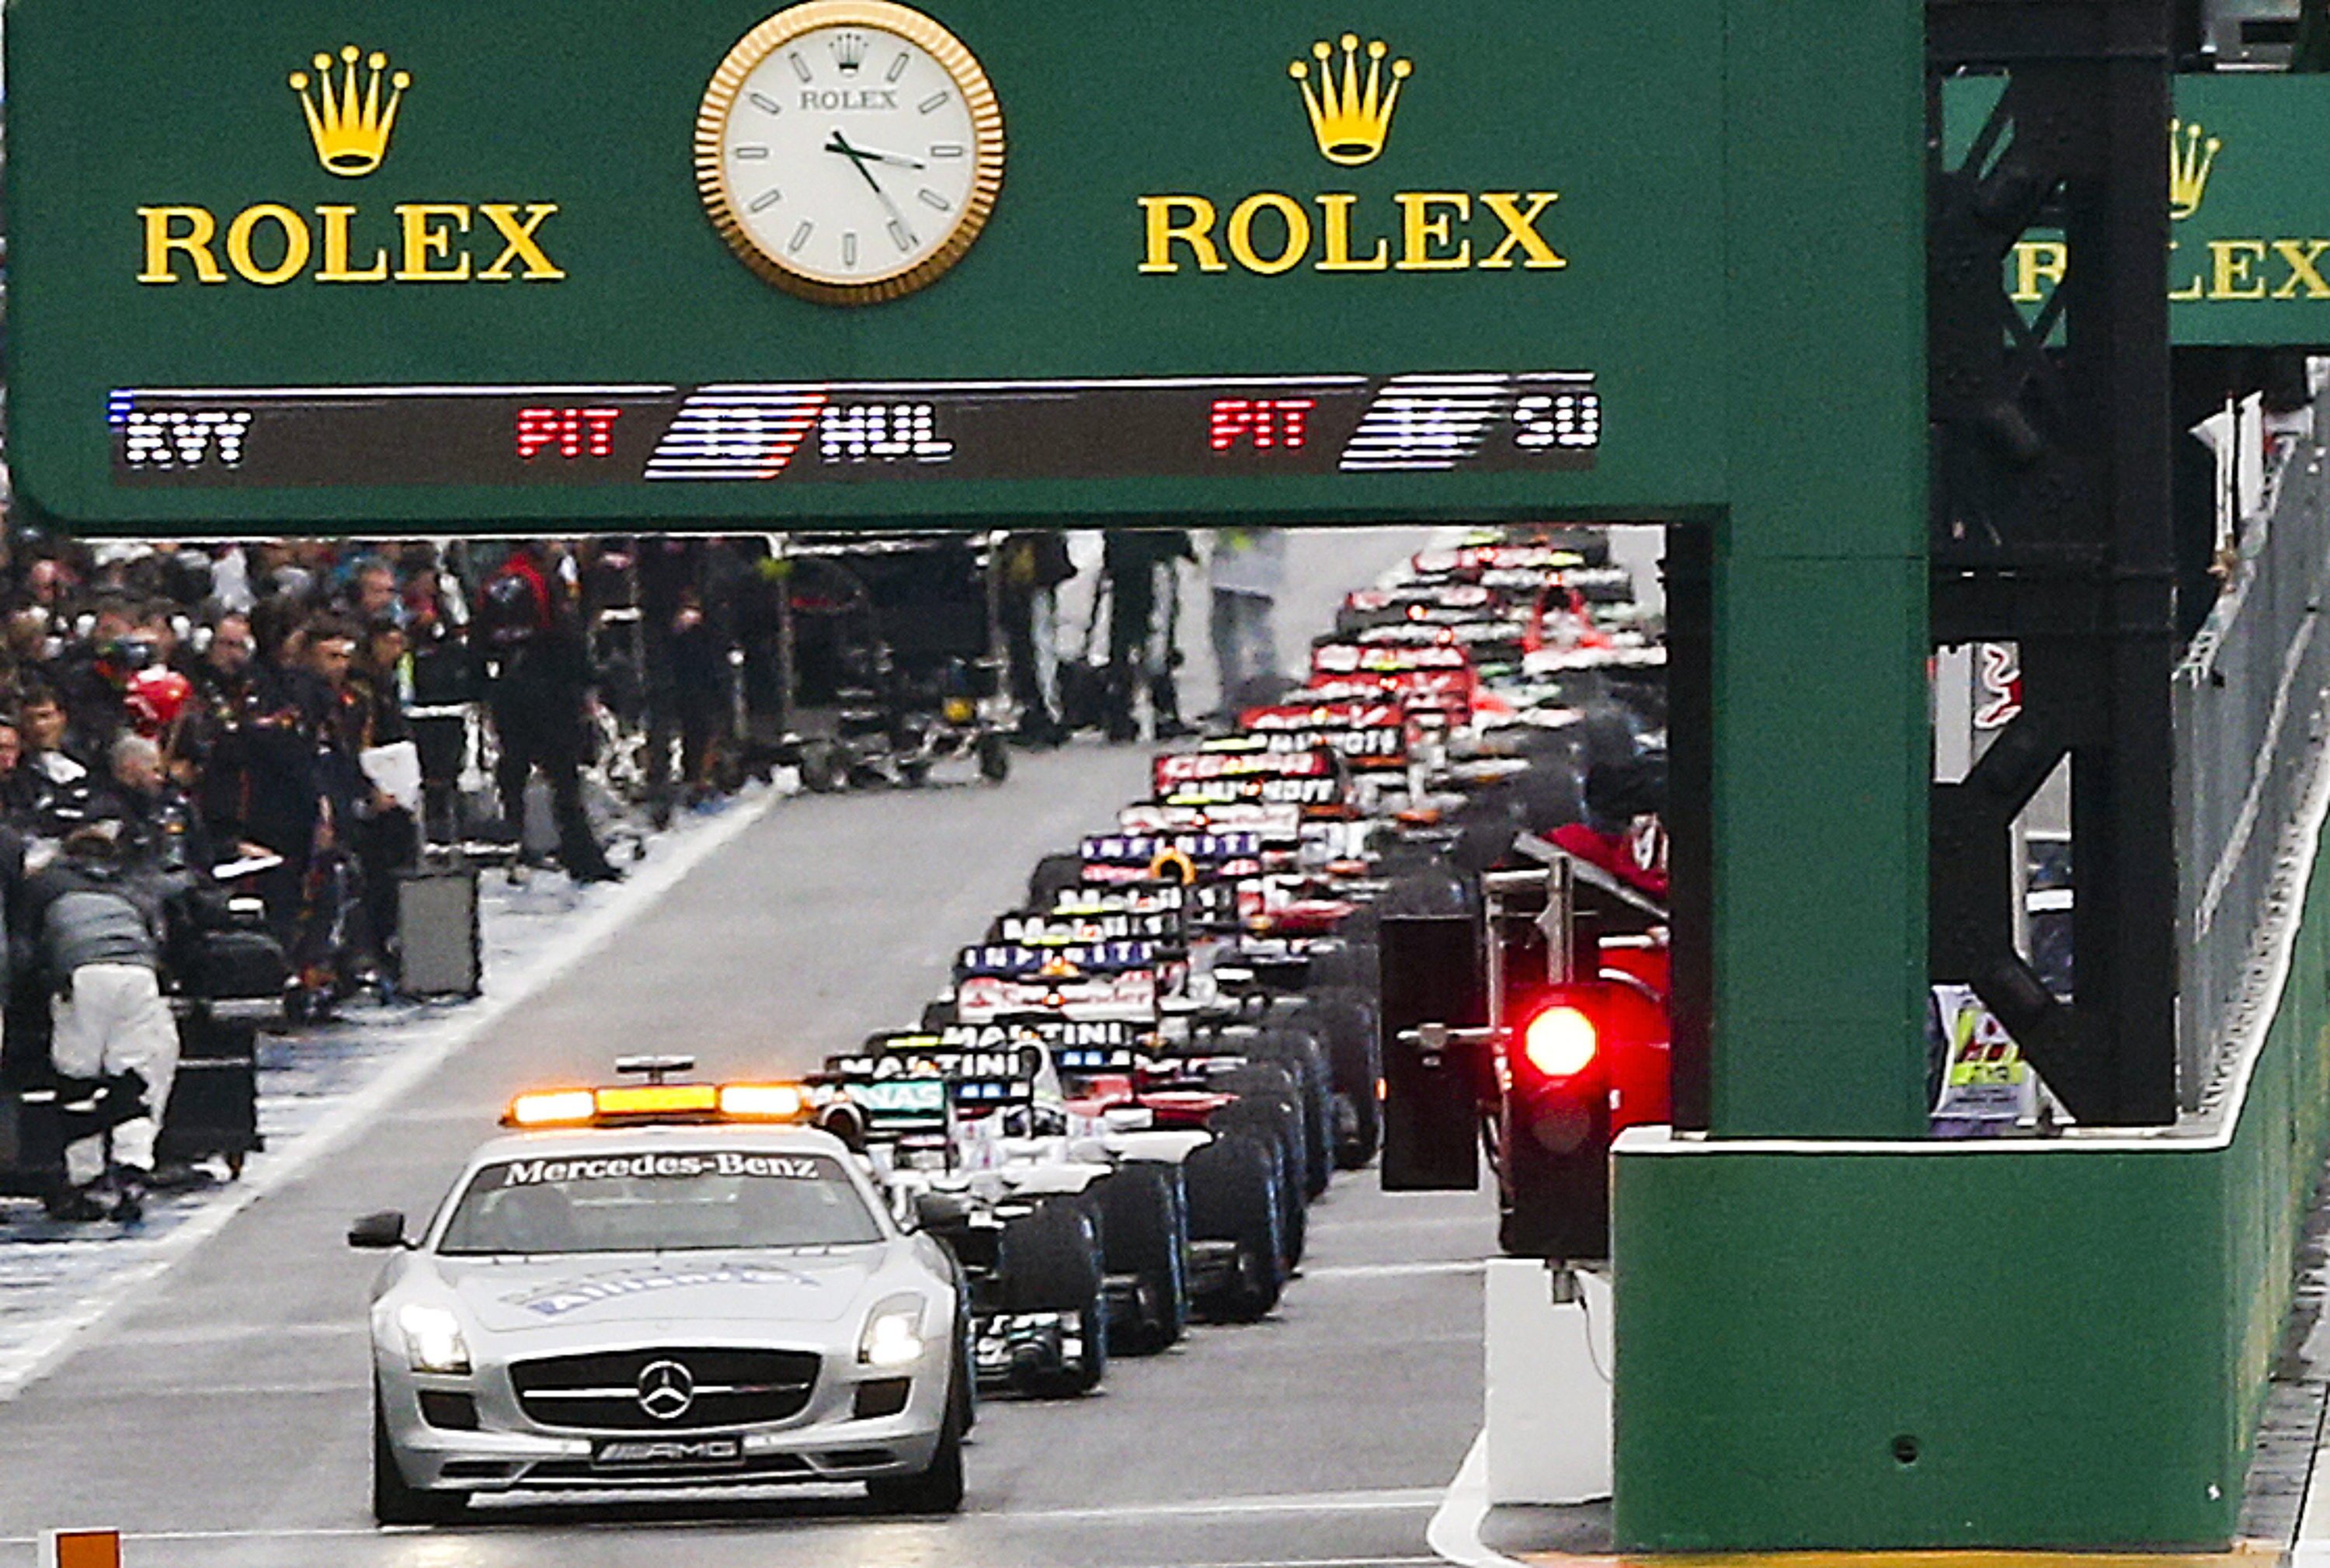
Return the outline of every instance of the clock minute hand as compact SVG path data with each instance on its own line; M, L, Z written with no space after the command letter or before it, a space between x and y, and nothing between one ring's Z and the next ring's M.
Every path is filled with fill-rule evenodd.
M878 162L888 165L916 170L927 168L926 163L903 156L869 148L859 147L848 143L840 131L836 130L827 150L842 152L855 160Z
M888 199L868 166L867 155L849 146L838 129L822 150L848 157L868 184L886 203Z
M902 211L875 178L867 165L869 155L850 146L838 129L825 149L848 157L865 178L893 221L901 230L912 231Z

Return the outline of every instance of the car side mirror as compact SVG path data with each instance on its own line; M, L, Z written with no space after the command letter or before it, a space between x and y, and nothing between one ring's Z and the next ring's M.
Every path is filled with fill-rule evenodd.
M401 1211L384 1211L365 1216L353 1223L346 1233L349 1247L359 1250L401 1250L409 1245L405 1236L405 1216Z
M940 1192L925 1192L915 1195L913 1205L913 1215L917 1229L939 1230L959 1225L970 1216L971 1204L963 1195Z

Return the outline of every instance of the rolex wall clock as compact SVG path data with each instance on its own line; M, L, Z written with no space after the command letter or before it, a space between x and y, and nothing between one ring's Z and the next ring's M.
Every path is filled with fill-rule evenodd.
M769 18L735 45L713 79L701 107L695 146L699 189L714 224L745 263L780 288L828 304L864 305L903 297L936 280L967 252L984 227L1000 188L1006 151L1002 118L990 80L967 46L921 11L886 0L808 0Z

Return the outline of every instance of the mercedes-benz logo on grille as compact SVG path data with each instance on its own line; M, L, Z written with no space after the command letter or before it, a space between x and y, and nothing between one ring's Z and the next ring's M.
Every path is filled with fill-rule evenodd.
M675 1422L688 1413L696 1400L695 1380L687 1366L677 1362L667 1359L651 1362L641 1371L637 1383L637 1398L641 1408L649 1417L661 1422Z

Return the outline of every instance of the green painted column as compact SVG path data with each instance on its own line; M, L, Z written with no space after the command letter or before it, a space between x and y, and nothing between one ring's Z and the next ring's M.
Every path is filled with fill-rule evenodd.
M1784 0L1730 0L1726 42L1729 354L1713 391L1726 401L1731 509L1720 524L1714 561L1715 981L1711 1125L1718 1136L1915 1136L1922 1130L1927 761L1923 22L1919 5L1888 0L1806 5Z

